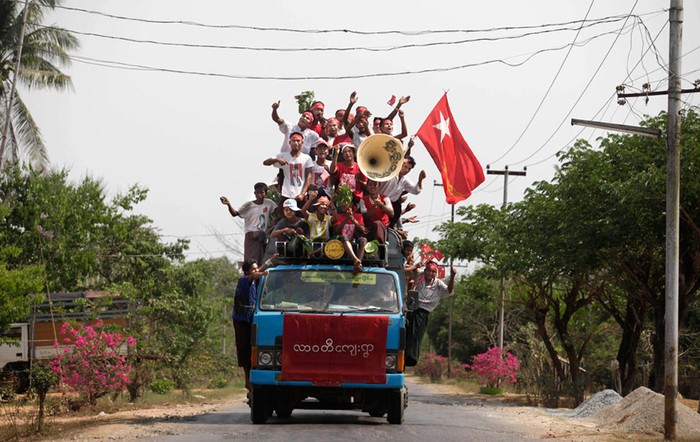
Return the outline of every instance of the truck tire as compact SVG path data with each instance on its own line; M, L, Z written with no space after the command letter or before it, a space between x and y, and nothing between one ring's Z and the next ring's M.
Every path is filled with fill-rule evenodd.
M275 411L276 415L281 418L289 418L292 414L293 408L289 406L285 405L283 406L278 406Z
M268 410L269 405L268 403L266 391L262 388L258 387L254 387L251 391L250 403L251 413L251 420L253 424L264 424L267 420L269 415Z
M388 423L393 424L402 424L404 419L405 402L404 399L404 391L400 390L395 392L391 392L389 396L388 403L387 419Z

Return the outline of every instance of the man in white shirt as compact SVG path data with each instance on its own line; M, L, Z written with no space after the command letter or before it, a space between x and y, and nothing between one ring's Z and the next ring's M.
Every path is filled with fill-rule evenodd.
M302 153L309 155L313 147L315 147L321 136L310 128L314 118L313 114L307 111L300 115L299 121L296 125L287 122L278 116L279 101L272 104L272 118L274 122L278 124L279 129L285 136L284 140L281 147L280 152L290 152L289 138L292 133L300 133L303 138L303 142L301 148Z
M251 260L262 262L267 237L266 232L267 226L271 216L276 207L276 203L269 199L265 198L268 186L264 183L260 182L255 184L254 189L255 200L243 203L238 210L234 209L227 197L221 195L220 200L222 204L226 205L231 216L243 218L245 235L244 244L244 261Z
M390 220L389 228L401 227L400 222L402 212L401 203L401 198L404 193L410 193L416 195L420 193L422 189L422 183L426 176L424 169L419 174L418 183L414 184L406 175L415 167L415 160L410 156L405 156L403 162L401 169L398 175L390 180L379 183L379 192L387 196L391 200L394 211L394 215Z
M405 356L405 366L415 366L419 359L421 343L427 327L429 315L438 305L442 299L453 295L454 282L455 276L455 270L452 266L448 284L437 278L438 266L435 261L428 261L425 266L425 270L416 278L416 289L418 292L418 297L417 308L409 312L407 316Z
M301 149L303 142L303 135L298 132L293 132L289 138L290 153L282 152L273 157L266 159L262 164L267 166L272 165L283 170L284 176L284 181L281 190L281 196L280 205L287 199L295 199L299 202L303 202L312 180L313 161L310 156L302 153Z

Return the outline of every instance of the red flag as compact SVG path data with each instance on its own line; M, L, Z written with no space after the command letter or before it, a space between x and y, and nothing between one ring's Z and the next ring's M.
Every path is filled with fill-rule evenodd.
M423 243L420 247L420 248L424 253L428 253L432 251L432 249L428 243Z
M444 279L446 275L445 267L441 266L438 267L438 271L437 278L440 279Z
M390 99L389 99L387 103L389 106L393 106L394 105L396 100L396 96L394 95L392 95Z
M436 259L440 261L443 260L444 256L437 248L433 250L433 253Z
M484 181L484 175L482 167L458 129L450 110L446 93L434 108L416 134L423 143L433 159L442 176L444 190L447 203L454 204L469 197L474 189Z

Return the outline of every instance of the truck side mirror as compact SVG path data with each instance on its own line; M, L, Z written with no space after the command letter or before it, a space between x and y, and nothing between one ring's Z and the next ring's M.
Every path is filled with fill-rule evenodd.
M409 290L406 302L406 306L408 310L415 310L418 306L418 291L416 290Z

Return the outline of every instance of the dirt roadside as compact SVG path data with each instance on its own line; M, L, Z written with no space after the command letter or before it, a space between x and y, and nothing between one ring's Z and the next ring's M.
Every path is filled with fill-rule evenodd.
M482 412L515 422L528 429L528 433L537 439L577 441L641 441L664 440L660 433L646 432L636 432L637 429L623 428L616 425L602 425L600 421L590 418L571 418L540 408L524 406L522 396L514 395L492 396L470 393L466 393L456 385L427 383L419 378L410 376L408 380L410 396L411 387L425 389L441 397L452 398L457 402L479 404L479 408ZM147 409L120 410L110 414L100 413L78 416L65 416L55 419L53 423L56 429L49 437L33 438L31 440L62 440L66 441L87 440L108 440L112 439L131 440L146 438L167 434L172 423L215 411L226 405L246 402L243 393L224 399L212 400L196 394L192 396L190 402L182 404L165 404Z

